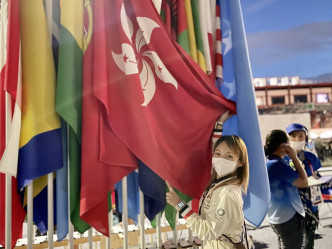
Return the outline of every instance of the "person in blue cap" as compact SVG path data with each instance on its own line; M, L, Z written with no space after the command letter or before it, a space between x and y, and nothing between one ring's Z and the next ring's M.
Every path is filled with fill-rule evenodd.
M304 150L306 142L308 141L308 132L307 128L303 125L298 123L293 123L286 127L286 130L289 136L290 141L290 145L293 149L297 151L298 158L301 160L305 168L306 174L310 177L318 178L317 170L321 167L321 163L316 155L308 151ZM318 204L322 202L320 188L319 186L312 186L314 187L303 188L299 188L299 192L306 212L305 218L306 222L306 228L308 240L307 249L311 249L315 247L314 246L315 232L318 226L319 219Z
M299 194L298 187L308 187L308 181L306 172L297 156L296 150L291 147L289 143L289 137L284 130L272 130L267 136L264 148L267 159L267 168L270 186L271 198L267 214L267 218L273 230L278 236L279 249L302 249L306 248L307 240L305 225L305 211ZM287 156L292 159L293 169L285 157Z

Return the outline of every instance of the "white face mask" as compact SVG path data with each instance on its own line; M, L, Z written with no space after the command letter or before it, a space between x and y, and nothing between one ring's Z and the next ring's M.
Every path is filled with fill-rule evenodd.
M215 170L218 176L222 176L232 172L234 171L237 164L237 161L232 161L222 158L216 157L212 157L212 163L213 167Z
M304 147L306 142L304 141L290 141L290 145L292 149L293 148L295 150L302 150Z

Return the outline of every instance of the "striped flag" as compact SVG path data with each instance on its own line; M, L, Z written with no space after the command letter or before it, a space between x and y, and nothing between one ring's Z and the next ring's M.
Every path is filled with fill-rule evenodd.
M206 21L207 25L206 27L208 36L208 43L210 55L211 65L211 73L209 73L209 78L210 76L211 81L215 83L216 75L215 61L215 57L216 53L215 52L215 48L216 42L215 35L216 9L216 1L214 1L210 0L206 6L205 5L205 10L207 22ZM202 0L201 1L204 3L204 1Z
M191 58L197 63L198 63L197 52L197 48L195 36L195 31L194 26L192 9L191 0L184 0L185 4L186 20L187 20L188 30L189 41L190 53Z
M215 27L215 42L216 40L215 49L215 69L216 79L217 81L221 81L223 78L223 67L222 48L222 33L221 29L220 12L220 0L217 0L216 3L216 7L215 14L216 12Z
M81 135L82 109L81 105L82 99L83 42L84 21L83 12L83 0L68 0L62 2L61 9L61 21L59 47L59 53L58 72L56 94L56 109L58 113L68 125L68 139L70 179L70 214L72 223L77 230L82 233L90 227L86 222L82 221L79 214L80 208L80 186L81 164ZM67 230L63 230L61 238L65 236ZM62 227L66 228L64 219L61 219L61 223L64 223ZM62 173L66 179L65 172ZM63 188L66 185L64 181ZM67 196L62 196L63 199Z
M202 38L202 33L201 26L200 22L201 22L199 14L199 4L197 0L191 0L192 12L193 19L194 25L194 34L196 42L196 46L197 60L198 64L205 73L206 71L206 65L204 53L204 46Z
M189 38L188 31L188 27L187 23L186 14L185 5L183 0L177 0L177 28L176 32L177 36L176 40L179 45L189 54L190 54Z

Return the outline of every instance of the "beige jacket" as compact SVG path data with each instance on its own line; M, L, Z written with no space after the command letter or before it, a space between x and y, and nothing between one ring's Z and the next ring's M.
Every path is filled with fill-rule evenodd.
M180 213L185 217L187 227L191 229L203 242L204 249L209 249L234 248L233 244L221 234L225 234L235 242L239 242L242 231L242 226L244 222L243 209L243 201L241 187L233 185L228 185L220 187L217 185L202 196L200 205L201 207L201 214L194 213L188 208Z

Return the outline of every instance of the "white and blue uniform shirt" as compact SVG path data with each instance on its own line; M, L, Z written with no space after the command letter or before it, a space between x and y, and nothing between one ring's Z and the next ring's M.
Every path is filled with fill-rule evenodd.
M269 208L267 215L268 221L272 224L280 224L286 222L292 218L295 214L297 212L304 217L305 213L303 205L297 188L292 184L300 175L293 169L292 169L286 161L274 155L269 155L267 163L267 167L270 185L271 197Z

